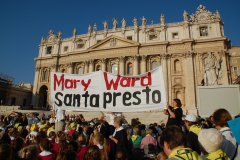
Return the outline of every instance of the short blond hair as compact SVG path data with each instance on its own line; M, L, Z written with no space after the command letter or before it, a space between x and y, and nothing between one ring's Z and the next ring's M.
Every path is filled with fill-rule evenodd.
M122 118L120 117L115 117L114 119L114 123L115 122L121 126L122 124Z

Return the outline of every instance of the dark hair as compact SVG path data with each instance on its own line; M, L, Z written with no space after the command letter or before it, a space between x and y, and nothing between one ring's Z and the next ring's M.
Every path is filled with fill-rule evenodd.
M179 99L172 99L177 103L177 107L181 107L182 105L181 100Z
M43 149L43 150L48 151L50 151L52 147L52 145L48 139L42 139L42 142L41 140L40 145Z
M65 150L59 153L56 160L75 160L76 159L76 155L74 151L70 149L66 149L68 150Z
M160 144L163 148L164 144L164 142L167 142L170 147L171 150L179 146L184 145L185 147L186 141L186 136L182 130L177 126L173 125L174 126L170 126L163 130L162 135L160 139Z
M214 112L213 115L214 124L217 126L224 127L228 126L227 121L231 120L232 118L230 114L227 110L222 108L223 109L219 109Z
M0 147L0 159L8 160L12 160L13 157L11 156L13 156L11 146L8 144L1 144Z
M90 146L85 156L85 159L88 160L101 160L100 150L99 150L98 146L94 145L92 146Z

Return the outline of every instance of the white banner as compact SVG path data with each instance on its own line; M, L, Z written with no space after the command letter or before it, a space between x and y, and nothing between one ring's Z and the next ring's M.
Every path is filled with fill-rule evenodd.
M90 111L95 111L128 112L147 111L161 109L165 108L166 104L166 94L164 84L164 80L163 76L162 67L158 67L153 70L144 74L136 76L129 76L115 75L111 73L100 71L79 75L75 74L71 74L52 72L51 75L51 96L53 101L53 105L55 108L60 107L65 110Z

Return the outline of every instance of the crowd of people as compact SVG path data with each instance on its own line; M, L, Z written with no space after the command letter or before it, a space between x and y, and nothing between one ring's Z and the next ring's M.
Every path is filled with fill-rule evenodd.
M164 114L168 115L168 120L166 124L161 124L153 123L149 125L142 124L138 118L133 118L129 124L122 113L101 113L100 118L94 118L90 121L86 121L82 114L78 114L66 115L64 110L58 110L49 116L42 114L34 113L24 114L20 112L14 112L9 115L1 116L0 121L0 160L95 160L137 160L152 159L161 160L165 159L178 160L230 160L234 159L239 160L240 156L238 144L227 123L232 117L226 109L218 109L207 119L202 118L193 114L183 115L182 105L180 99L174 99L172 105L167 105L166 110L164 110Z

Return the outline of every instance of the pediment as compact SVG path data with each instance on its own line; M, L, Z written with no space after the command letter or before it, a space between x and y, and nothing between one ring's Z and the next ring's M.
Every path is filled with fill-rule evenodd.
M98 43L89 48L90 49L101 49L114 48L118 48L132 46L138 46L139 44L139 43L134 41L123 38L116 36L112 36L114 35L110 36Z

